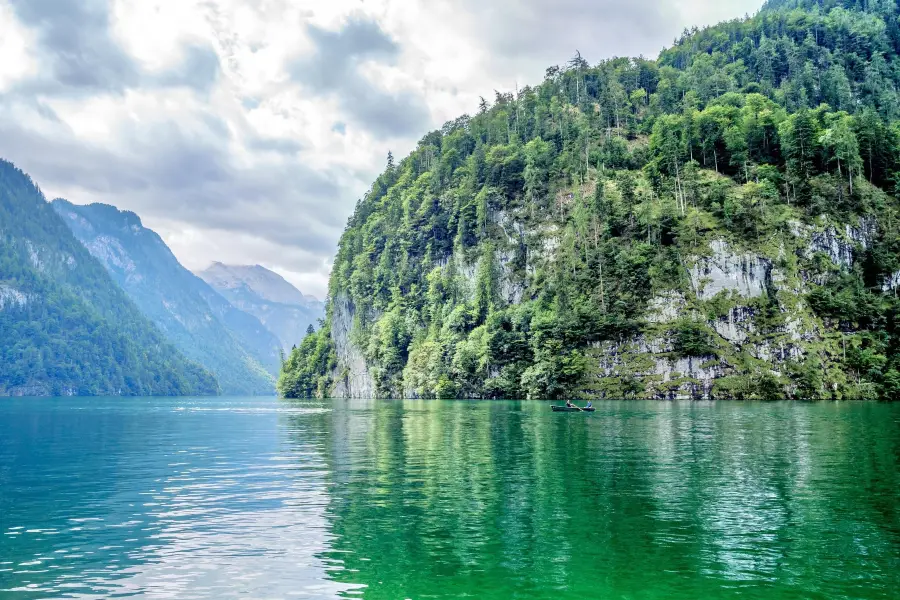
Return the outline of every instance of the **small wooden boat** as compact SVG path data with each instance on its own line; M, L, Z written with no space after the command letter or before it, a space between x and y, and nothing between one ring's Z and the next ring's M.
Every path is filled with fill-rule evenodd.
M588 408L584 408L561 406L556 406L551 406L553 412L594 412L596 409L593 407Z

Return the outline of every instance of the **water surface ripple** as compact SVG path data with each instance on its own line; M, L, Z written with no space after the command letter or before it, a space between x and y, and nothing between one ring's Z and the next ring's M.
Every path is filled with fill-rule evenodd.
M292 402L251 398L211 399L0 399L0 598L101 598L256 599L360 597L372 599L465 598L900 598L900 405L602 402L595 414L553 414L545 403L386 401Z

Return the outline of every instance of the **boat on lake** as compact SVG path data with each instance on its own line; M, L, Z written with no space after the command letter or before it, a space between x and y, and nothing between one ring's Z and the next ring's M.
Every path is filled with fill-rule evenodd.
M586 408L573 407L563 406L556 406L551 406L553 412L593 412L596 410L594 407Z

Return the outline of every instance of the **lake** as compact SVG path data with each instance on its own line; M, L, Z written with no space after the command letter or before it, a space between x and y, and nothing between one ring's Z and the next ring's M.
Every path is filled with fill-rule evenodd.
M547 403L506 402L394 401L299 402L252 398L176 399L0 399L0 599L125 597L195 599L366 598L370 599L517 598L900 598L900 405L854 404L603 402L594 414L551 413Z

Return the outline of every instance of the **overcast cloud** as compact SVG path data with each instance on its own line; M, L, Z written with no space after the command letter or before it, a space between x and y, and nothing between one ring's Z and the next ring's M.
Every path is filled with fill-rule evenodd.
M225 263L262 264L281 273L305 292L323 297L336 244L354 205L383 166L388 149L403 157L427 131L476 107L479 97L541 81L546 66L563 63L578 50L592 63L611 56L655 55L687 26L708 24L756 11L762 0L629 0L328 0L0 0L0 155L30 173L50 199L60 196L76 203L105 202L135 212L160 233L186 267L199 270L215 259Z

